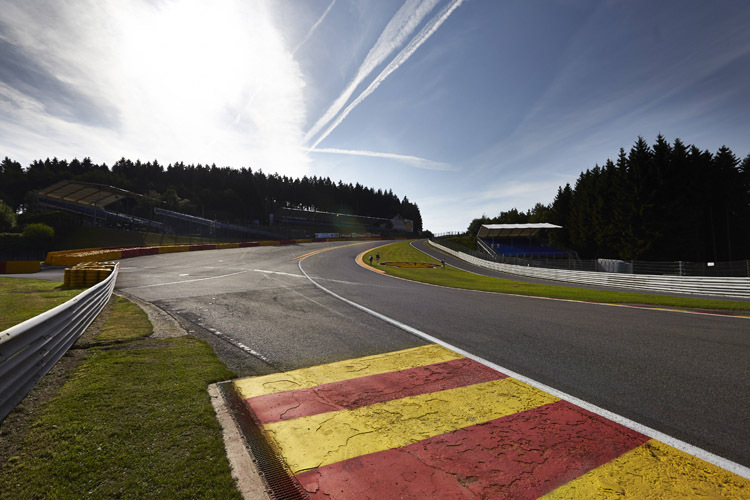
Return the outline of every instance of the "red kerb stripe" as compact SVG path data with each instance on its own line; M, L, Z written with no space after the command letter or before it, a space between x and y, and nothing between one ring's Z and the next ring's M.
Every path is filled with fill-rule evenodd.
M505 378L506 376L467 358L461 358L456 360L326 384L307 389L303 389L249 398L246 402L262 424L345 409L351 409L400 398L444 390Z
M362 456L301 473L297 478L313 499L334 498L340 499L463 498L533 499L537 498L639 446L649 438L564 401L558 402L431 438L403 447Z

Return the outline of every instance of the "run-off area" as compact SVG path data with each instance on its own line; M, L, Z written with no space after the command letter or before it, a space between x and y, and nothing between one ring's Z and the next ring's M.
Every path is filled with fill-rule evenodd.
M236 380L232 385L244 403L245 417L254 421L291 475L312 498L364 499L413 498L750 498L750 481L535 388L440 346L430 345L280 373Z

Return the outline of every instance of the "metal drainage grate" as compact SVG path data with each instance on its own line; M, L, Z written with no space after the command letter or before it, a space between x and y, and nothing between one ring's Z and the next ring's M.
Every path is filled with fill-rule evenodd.
M263 435L254 415L234 389L234 385L230 382L225 382L218 385L234 419L240 427L246 442L253 454L260 473L265 481L271 495L276 500L309 500L309 496L283 463Z

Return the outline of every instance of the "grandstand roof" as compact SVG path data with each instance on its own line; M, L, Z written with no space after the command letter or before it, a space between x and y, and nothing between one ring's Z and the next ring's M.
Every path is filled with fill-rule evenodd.
M477 235L479 238L498 237L534 237L541 229L560 229L562 226L546 223L537 223L535 224L486 224L481 226Z
M104 207L124 198L148 198L148 197L122 189L106 185L76 181L64 180L40 191L39 195L76 204L88 206Z

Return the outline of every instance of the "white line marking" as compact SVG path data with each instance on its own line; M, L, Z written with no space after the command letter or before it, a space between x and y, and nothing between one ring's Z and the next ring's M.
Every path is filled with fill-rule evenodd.
M129 290L134 289L155 287L162 286L177 284L181 284L223 278L237 275L249 272L249 270L245 270L237 272L218 276L207 277L205 278L198 278L194 279L177 281L162 283L151 284L132 287L122 288L122 290Z
M416 336L428 341L442 346L466 357L554 396L608 419L705 461L750 480L750 468L744 466L672 437L668 435L570 395L496 364L398 321L343 297L317 283L303 270L300 259L298 263L300 271L318 288L340 300L362 311Z
M254 269L253 271L266 274L274 274L287 276L300 278L304 278L304 276L302 275L276 271L266 270Z
M231 337L228 336L219 331L212 328L207 328L211 333L243 351L256 357L260 359L270 365L270 360L258 352Z
M265 270L254 269L254 271L266 274L273 274L306 279L304 275L294 274L284 272ZM315 278L319 280L333 282L351 285L363 285L360 283L330 279L317 277Z

